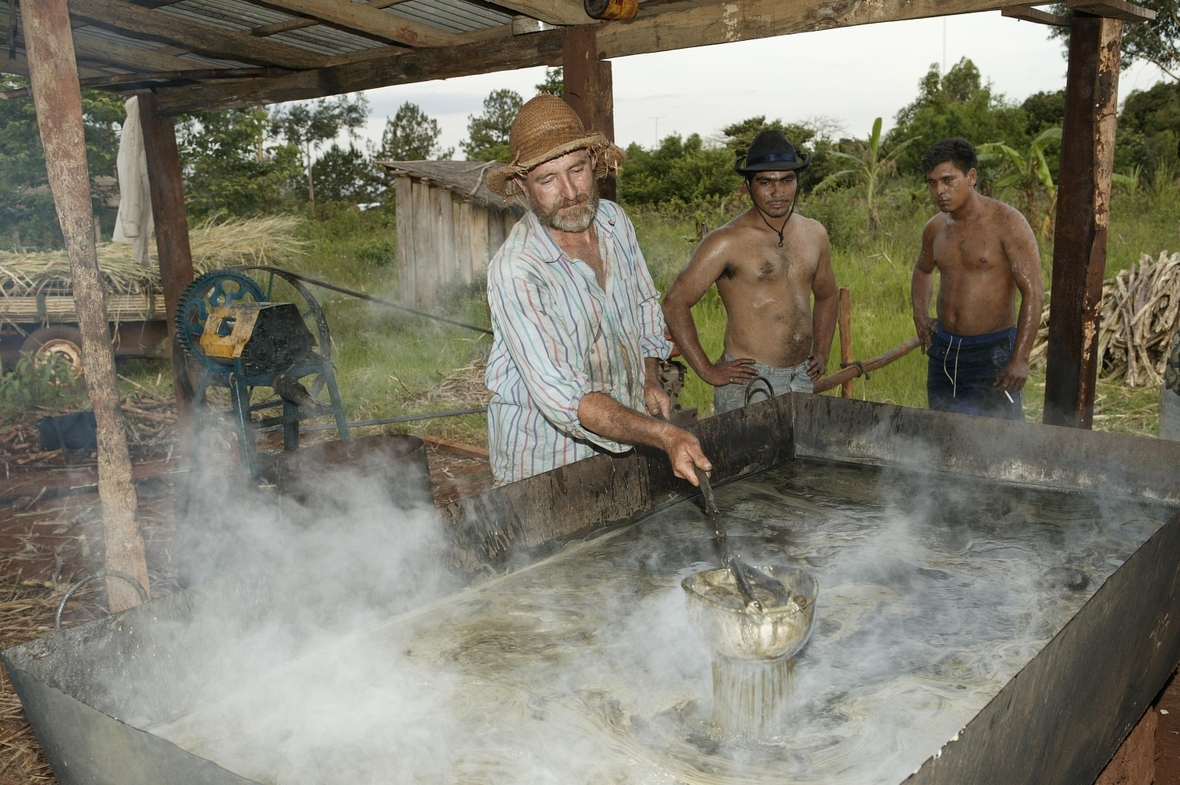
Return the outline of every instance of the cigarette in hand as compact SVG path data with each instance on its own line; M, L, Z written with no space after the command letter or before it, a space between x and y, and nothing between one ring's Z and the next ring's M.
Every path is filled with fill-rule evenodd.
M1004 390L1004 394L1010 403L1014 403L1014 400L1007 390Z

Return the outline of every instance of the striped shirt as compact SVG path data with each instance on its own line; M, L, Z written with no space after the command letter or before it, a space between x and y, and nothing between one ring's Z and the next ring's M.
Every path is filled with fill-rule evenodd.
M494 337L484 382L493 394L488 411L490 457L494 477L501 482L514 482L593 455L602 450L619 453L631 448L584 430L577 417L580 400L588 392L603 392L629 408L644 412L644 357L668 358L672 346L664 337L664 322L658 295L637 242L634 227L618 205L601 199L594 222L605 271L605 290L598 285L594 272L585 262L566 256L532 212L518 222L488 268L488 294Z

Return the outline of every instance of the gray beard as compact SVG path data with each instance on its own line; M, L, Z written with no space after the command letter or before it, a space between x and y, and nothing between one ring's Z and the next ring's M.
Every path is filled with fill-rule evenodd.
M585 231L592 223L597 213L599 199L596 186L590 193L580 197L572 203L567 203L557 207L550 211L545 211L537 205L531 205L532 210L546 227L569 233L579 233Z

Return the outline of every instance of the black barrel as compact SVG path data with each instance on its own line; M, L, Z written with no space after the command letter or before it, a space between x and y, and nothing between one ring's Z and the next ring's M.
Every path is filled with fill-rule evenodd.
M357 438L319 443L294 452L282 453L276 457L273 470L273 480L281 495L308 506L316 504L315 490L340 480L358 478L377 483L393 505L402 508L434 505L425 442L412 435L383 434Z

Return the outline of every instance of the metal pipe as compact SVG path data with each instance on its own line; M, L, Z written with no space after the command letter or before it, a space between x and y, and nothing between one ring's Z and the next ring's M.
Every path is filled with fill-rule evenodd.
M468 409L392 417L346 423L349 428L373 426L396 423L416 421L446 417L486 413L487 407L478 407ZM301 431L308 432L313 431L328 430L338 427L334 424L315 424L301 427ZM254 429L258 433L276 432L282 429L281 425Z
M289 276L302 282L371 302L387 307L441 322L490 335L494 334L492 330L476 326L424 312L383 299L337 286L333 284L284 271ZM256 267L238 269L263 269Z

